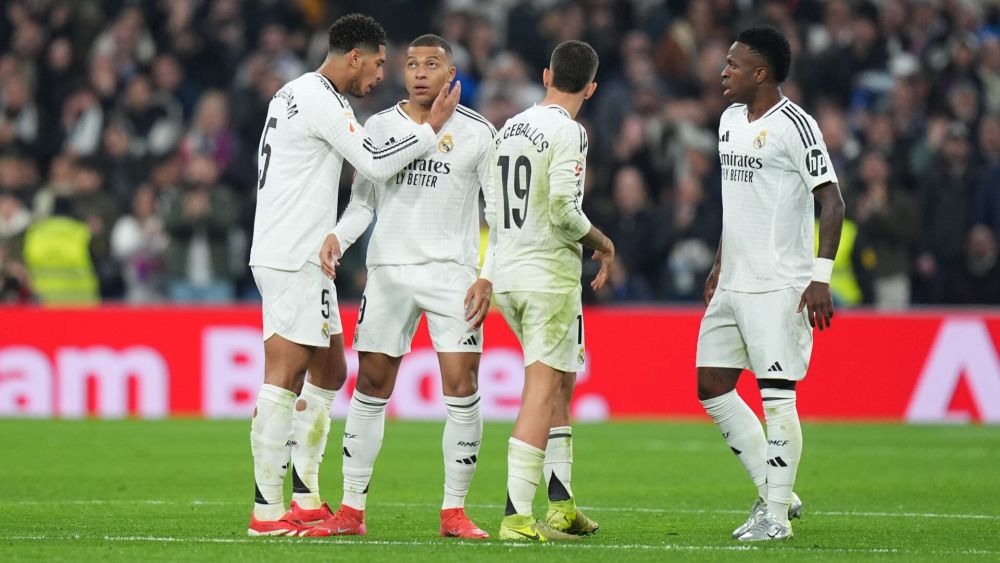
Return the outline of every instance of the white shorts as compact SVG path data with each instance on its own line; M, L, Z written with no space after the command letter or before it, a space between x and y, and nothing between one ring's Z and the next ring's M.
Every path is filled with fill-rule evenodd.
M525 367L539 361L557 370L565 372L579 372L584 368L585 350L581 294L579 290L564 294L537 292L509 292L495 294L496 302L508 325L518 338L523 350Z
M251 268L257 286L262 297L263 325L263 337L265 341L275 334L295 343L309 346L328 347L331 335L343 333L337 301L336 290L333 281L326 277L318 265L308 262L298 271L289 271L257 266Z
M473 331L465 318L464 302L467 291L477 278L475 268L450 262L433 262L413 265L380 265L369 269L367 282L361 303L353 344L354 350L380 353L397 358L410 352L412 339L416 331L422 314L426 313L429 330L435 352L470 352L481 353L483 338L482 328Z
M758 379L780 379L796 381L805 377L811 355L813 336L806 310L796 312L802 292L792 287L776 291L763 293L741 293L720 289L715 292L702 320L698 339L696 367L709 367L751 369Z

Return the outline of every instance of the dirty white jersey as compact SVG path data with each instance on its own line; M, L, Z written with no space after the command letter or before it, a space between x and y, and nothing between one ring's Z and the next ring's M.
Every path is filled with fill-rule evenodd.
M413 125L407 130L400 130L395 142L388 145L373 143L356 119L349 103L323 75L312 71L284 85L271 100L258 148L258 189L253 236L249 265L285 270L298 270L308 261L319 264L318 252L325 237L335 225L341 172L345 158L362 175L381 181L392 176L413 159L435 146L437 137L429 125Z
M479 262L479 195L490 169L489 156L496 131L490 123L476 112L460 105L441 130L435 147L405 165L399 172L380 182L358 175L352 188L351 201L333 231L339 238L342 253L363 234L374 217L375 225L367 250L367 266L417 264L436 262L453 262L475 268ZM377 147L392 146L413 130L416 125L403 109L407 101L402 102L371 117L364 128Z
M789 287L804 289L811 279L814 260L814 200L812 190L826 183L838 181L816 120L783 96L780 101L762 117L750 123L747 118L747 107L743 104L733 104L722 115L719 128L719 153L721 164L723 211L722 251L719 287L736 292L767 292Z
M494 292L524 291L563 293L580 289L582 246L578 241L590 231L591 224L582 210L582 203L588 142L585 130L559 105L536 105L509 119L496 135L490 163L492 169L486 192L486 217L491 227L492 256L487 256L482 276L492 281Z

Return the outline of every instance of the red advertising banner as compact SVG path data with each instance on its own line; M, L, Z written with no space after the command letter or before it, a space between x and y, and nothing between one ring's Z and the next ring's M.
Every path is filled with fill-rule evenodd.
M249 417L263 373L260 312L254 307L194 308L143 308L107 307L75 310L27 308L0 308L0 417L161 417L172 416ZM809 375L799 387L799 410L804 418L905 420L915 422L1000 422L1000 313L947 312L890 314L846 311L838 315L831 330L817 333ZM593 308L585 311L587 369L579 375L573 413L582 420L630 417L703 416L695 395L694 357L701 310L692 309L644 308ZM519 345L499 314L492 312L486 323L486 344L479 372L483 414L488 419L513 419L519 406L523 369ZM403 360L389 412L399 418L420 419L444 417L437 360L424 325L414 340L413 351ZM348 349L349 381L334 403L333 414L344 416L357 372L357 354ZM747 373L739 386L751 405L759 403L752 376ZM348 341L352 338L357 309L345 306L341 311Z

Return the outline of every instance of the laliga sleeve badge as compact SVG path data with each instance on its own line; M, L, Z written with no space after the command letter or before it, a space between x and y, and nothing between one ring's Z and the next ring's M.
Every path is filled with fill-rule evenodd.
M446 134L442 136L442 137L437 146L438 150L443 153L447 153L451 152L454 148L454 142L452 134Z
M758 136L754 138L753 143L753 147L757 149L761 149L765 146L767 134L766 130L760 132Z

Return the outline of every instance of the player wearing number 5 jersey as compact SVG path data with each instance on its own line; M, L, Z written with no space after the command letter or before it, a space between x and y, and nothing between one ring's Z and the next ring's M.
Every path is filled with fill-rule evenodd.
M523 347L525 370L522 404L509 442L507 504L499 538L542 541L571 539L596 531L597 525L577 510L569 481L572 457L569 412L575 373L584 367L584 336L580 286L582 246L593 249L602 266L591 286L602 287L615 254L612 242L591 223L581 210L588 144L585 129L574 120L583 103L596 90L597 55L588 43L569 40L556 47L543 77L547 95L541 103L511 118L497 134L491 163L494 167L486 192L486 217L490 225L490 243L481 278L491 280L500 310ZM545 522L533 520L531 502L543 473L547 476L550 507Z
M408 353L421 316L426 315L431 338L440 363L442 388L447 415L442 438L444 486L440 533L447 537L482 539L489 536L465 515L464 501L477 466L483 427L480 412L477 378L483 334L466 323L463 304L468 288L475 281L479 255L479 193L490 168L488 160L495 130L482 116L461 105L445 124L438 145L385 181L377 182L358 175L352 190L351 200L333 233L341 247L334 254L347 250L377 217L367 251L368 278L352 345L359 355L358 377L346 422L343 443L344 500L337 516L342 534L360 534L365 528L365 508L374 466L383 441L385 412L403 356ZM456 73L450 44L437 35L422 35L410 43L403 73L409 98L371 117L365 125L376 147L389 146L427 117L437 93L453 79Z
M437 144L436 133L453 112L460 89L440 94L425 125L414 125L390 145L375 147L357 122L344 92L362 98L382 79L386 38L382 27L370 17L354 14L338 19L329 29L329 52L321 67L284 85L271 100L260 141L258 165L258 193L250 265L263 300L264 381L257 398L251 429L251 443L254 461L255 503L248 531L249 535L330 535L329 528L307 526L328 521L333 514L319 496L318 471L327 440L331 402L347 375L335 288L319 267L319 253L324 236L333 228L336 217L339 179L345 158L361 174L381 181L393 175L411 160ZM291 511L285 514L283 488L290 461L293 484Z
M822 136L814 119L781 94L780 85L788 75L791 57L789 42L775 29L764 26L742 31L730 49L721 77L725 96L735 102L721 115L719 134L719 153L722 170L723 232L715 263L705 286L706 311L699 332L696 362L699 399L750 476L759 494L745 523L732 532L739 541L779 541L793 536L790 520L800 514L803 506L792 490L802 450L802 436L796 406L796 383L806 377L813 341L811 326L828 327L833 312L829 281L840 238L844 204ZM757 417L734 389L743 369L753 370L762 395L767 437ZM814 201L821 203L819 257L814 259Z

